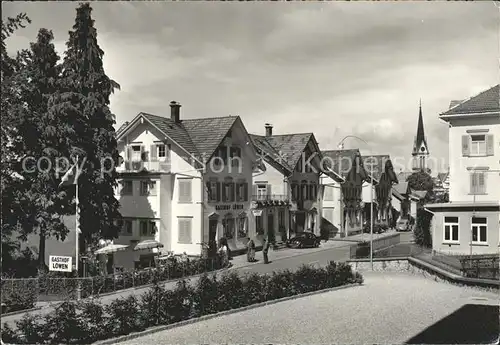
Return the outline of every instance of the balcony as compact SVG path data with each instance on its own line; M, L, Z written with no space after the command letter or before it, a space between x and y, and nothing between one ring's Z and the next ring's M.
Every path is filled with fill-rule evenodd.
M117 169L118 172L138 172L142 170L150 171L155 172L163 172L167 173L171 171L171 163L168 161L124 161Z
M252 197L252 201L258 202L264 206L269 206L276 205L276 206L289 204L290 199L288 195L270 194L272 195L253 195Z

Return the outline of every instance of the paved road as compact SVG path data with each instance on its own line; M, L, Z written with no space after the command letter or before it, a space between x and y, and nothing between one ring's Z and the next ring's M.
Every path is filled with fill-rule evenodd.
M364 343L397 344L425 339L432 343L432 336L437 334L453 336L460 333L467 334L472 340L461 342L471 344L486 340L498 333L498 298L497 294L433 281L429 279L404 273L374 272L365 272L365 284L361 286L300 298L216 318L152 334L121 343L123 345L139 344L143 345L169 343L173 344L204 343L314 343L360 344ZM447 323L442 321L462 307L469 304L497 306L489 309L489 319L479 323L490 327L480 330L470 326L474 319L484 318L486 314L470 313L470 309L462 314L462 320ZM460 343L457 338L448 338L439 343ZM427 329L432 332L427 331L427 338L421 333ZM481 298L486 300L477 300L473 298Z
M324 245L325 249L287 249L279 251L270 251L269 255L271 263L266 265L262 263L262 254L257 252L257 257L260 261L249 266L244 261L245 257L238 257L234 258L235 268L229 269L238 272L241 276L254 272L264 274L279 270L290 269L295 269L304 264L309 264L325 266L330 261L345 261L349 256L349 248L352 243L346 242L333 242ZM131 289L114 294L101 297L102 303L106 304L119 297L127 297L133 294L139 295L145 292L149 288L141 288L137 289ZM15 322L23 317L24 313L1 317L2 324L6 322L13 326ZM46 315L54 309L51 305L44 308L30 313L35 315ZM176 281L165 283L165 288L175 288ZM194 283L197 279L196 277L190 280ZM271 261L275 258L279 258L277 261Z

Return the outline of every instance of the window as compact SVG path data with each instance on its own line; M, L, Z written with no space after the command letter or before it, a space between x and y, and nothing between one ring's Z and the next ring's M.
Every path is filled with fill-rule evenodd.
M257 216L255 217L256 225L256 230L257 234L262 235L264 234L264 227L263 220L263 216Z
M133 233L132 224L132 220L123 220L123 224L121 230L121 235L126 236L131 236Z
M235 228L235 221L232 215L227 215L222 221L224 238L228 239L232 239L234 238Z
M159 159L160 158L165 158L166 156L166 146L163 144L159 144L158 146L157 144L157 149Z
M459 218L457 217L444 217L444 242L459 242Z
M238 182L236 185L236 201L248 201L248 184L245 182Z
M157 232L158 229L157 228L156 221L150 221L149 224L148 231L149 229L149 234L150 236L154 236Z
M241 155L241 149L238 147L231 147L230 152L231 162L231 166L236 167L240 167Z
M192 242L192 238L191 234L192 230L192 218L190 217L179 217L178 220L178 243L183 244L191 244Z
M217 181L215 180L214 180L207 182L207 184L208 198L209 202L214 202L218 201L218 187L219 185Z
M283 209L279 209L278 214L278 225L280 229L285 228L285 210Z
M309 200L308 189L307 181L303 180L301 183L301 194L300 196L301 200Z
M225 202L234 202L235 200L235 185L232 179L233 178L227 178L224 183L223 192L223 196L222 201Z
M218 165L219 164L222 162L224 164L228 163L227 162L227 147L225 146L220 146L220 147L218 151L217 157L221 158L220 159L216 159Z
M182 203L188 203L192 202L192 179L178 179L179 193L179 202Z
M480 172L476 171L472 173L471 174L470 189L470 193L475 195L480 194L486 194L486 176L484 172Z
M256 194L257 200L266 200L267 194L267 184L258 184L256 189L257 191L257 196Z
M299 184L298 186L297 182L292 182L291 187L292 200L297 200L299 197Z
M142 161L142 146L140 145L134 145L130 147L132 148L132 153L131 160L134 161Z
M141 181L141 195L143 196L152 195L156 195L156 181Z
M487 218L483 217L472 217L472 225L471 223L472 229L472 243L487 243Z
M121 191L121 195L132 195L133 193L133 181L129 180L123 180L122 182L121 180L122 187Z
M483 133L483 135L471 135L470 154L473 155L485 155L486 153L486 137Z
M140 223L140 236L149 236L149 222L144 220L141 220Z
M334 187L330 186L325 186L324 189L324 201L334 201Z
M247 214L243 214L239 216L238 221L238 238L244 238L248 237L247 220L248 219L246 215Z

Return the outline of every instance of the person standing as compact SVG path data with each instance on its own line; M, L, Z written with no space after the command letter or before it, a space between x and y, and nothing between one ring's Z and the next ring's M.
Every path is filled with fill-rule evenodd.
M255 262L255 243L250 237L249 240L247 243L247 261L250 262Z
M226 238L221 238L220 242L219 253L221 254L222 260L222 266L225 267L229 266L229 250Z
M269 246L269 240L266 238L264 242L263 249L264 264L268 264L269 262L268 256Z

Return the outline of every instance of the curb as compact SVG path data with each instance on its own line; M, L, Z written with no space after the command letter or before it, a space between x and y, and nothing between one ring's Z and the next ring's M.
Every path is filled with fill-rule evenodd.
M122 336L101 341L94 342L93 344L100 345L114 344L151 334L199 322L223 316L257 308L282 302L318 294L328 292L359 286L364 284L355 283L314 291L281 298L264 302L258 303L243 307L224 311L178 322L173 324L156 326L146 330Z
M39 306L41 307L38 307L27 309L15 311L10 312L6 313L2 313L1 312L0 317L5 317L20 314L24 313L28 313L43 309L43 307Z

